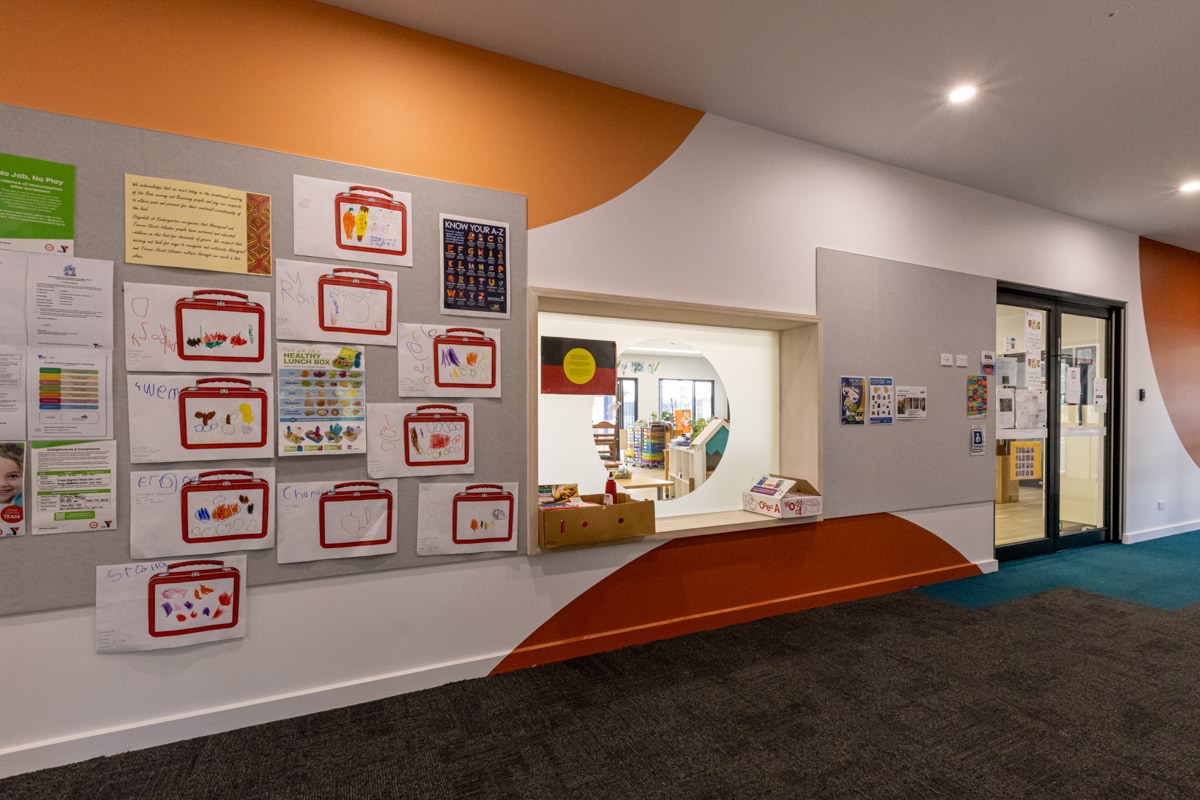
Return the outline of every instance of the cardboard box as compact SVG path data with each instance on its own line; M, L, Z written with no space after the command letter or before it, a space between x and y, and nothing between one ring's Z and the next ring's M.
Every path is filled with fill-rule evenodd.
M614 542L641 537L655 533L655 505L652 500L638 501L623 493L619 493L616 505L603 506L603 494L581 496L581 500L597 505L572 508L559 508L539 510L539 543L542 549L549 550Z
M748 490L743 493L743 510L781 519L802 518L819 516L822 512L822 496L809 482L796 478L771 474L763 476Z

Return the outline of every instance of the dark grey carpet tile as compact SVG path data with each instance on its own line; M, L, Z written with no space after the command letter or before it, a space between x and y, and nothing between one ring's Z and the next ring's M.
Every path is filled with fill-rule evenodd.
M860 800L886 798L1186 798L1200 796L1200 681L1193 676L1200 659L1200 614L1195 606L1171 613L1072 589L1059 589L977 612L917 593L905 593L794 614L513 673L0 781L3 800L86 798L153 800L298 800L310 798L530 799L821 798Z

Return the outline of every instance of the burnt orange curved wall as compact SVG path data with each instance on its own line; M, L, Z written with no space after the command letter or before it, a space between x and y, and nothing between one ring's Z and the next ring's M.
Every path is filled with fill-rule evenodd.
M703 115L699 112L306 0L225 0L82 2L73 0L3 3L3 77L0 81L0 102L162 131L403 172L527 195L530 228L587 210L618 195L650 173L675 150Z
M1143 238L1139 242L1140 273L1144 311L1151 356L1160 391L1176 432L1194 461L1200 466L1200 374L1196 367L1200 362L1200 253Z
M977 574L981 571L950 545L926 529L891 514L876 514L801 525L670 541L627 564L577 597L529 636L493 670L493 674L762 618Z

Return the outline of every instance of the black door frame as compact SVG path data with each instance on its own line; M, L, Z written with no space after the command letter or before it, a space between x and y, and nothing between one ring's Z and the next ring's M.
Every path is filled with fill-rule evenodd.
M1047 418L1048 435L1043 450L1043 481L1045 501L1045 536L1038 540L994 547L997 560L1008 560L1105 542L1120 542L1124 528L1124 497L1125 363L1125 303L1064 292L1001 282L998 286L997 303L1046 311L1047 322L1043 344L1046 364ZM1060 319L1062 313L1104 319L1108 322L1106 341L1107 354L1105 376L1108 380L1109 408L1106 421L1108 429L1105 446L1105 500L1107 508L1107 525L1097 530L1065 535L1060 534L1059 491L1059 468L1061 449L1059 406L1061 362Z

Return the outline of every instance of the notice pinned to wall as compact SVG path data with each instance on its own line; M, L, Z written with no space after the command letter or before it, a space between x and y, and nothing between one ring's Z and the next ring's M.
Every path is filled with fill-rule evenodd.
M365 350L364 346L307 344L282 342L278 345L279 383L278 406L278 428L279 456L363 453L367 451L366 422L366 373Z
M866 378L858 376L841 376L840 381L840 421L842 425L861 425L865 423L866 415Z
M508 289L508 251L509 227L506 223L440 214L442 246L442 270L441 313L451 315L480 316L506 319L510 317Z
M33 535L110 530L117 525L117 493L115 484L117 464L116 442L112 440L100 441L56 442L35 442L31 444L32 531Z
M113 346L113 262L62 255L48 255L0 251L0 269L6 291L0 293L0 341L12 345L44 345L82 347L111 350Z
M25 512L24 505L24 479L27 454L25 442L0 442L0 537L21 536L24 531Z
M396 345L398 292L396 271L388 269L360 269L279 259L277 263L276 302L278 338L311 341Z
M893 380L891 377L870 377L869 382L869 398L868 402L869 420L870 424L893 424L895 417L895 400Z
M0 152L0 249L64 255L74 255L75 166Z
M967 382L967 418L977 419L986 418L988 410L988 377L984 375L969 375Z
M192 182L125 174L125 259L127 263L208 270L231 273L270 276L272 268L271 221L271 196Z
M273 458L275 426L271 399L274 389L272 376L180 375L155 375L131 374L127 377L130 458L132 463Z
M928 392L927 387L899 386L896 389L896 415L899 420L927 420L927 406Z
M26 377L27 411L27 432L30 439L44 440L67 439L104 439L113 435L112 401L111 351L59 347L29 348Z

